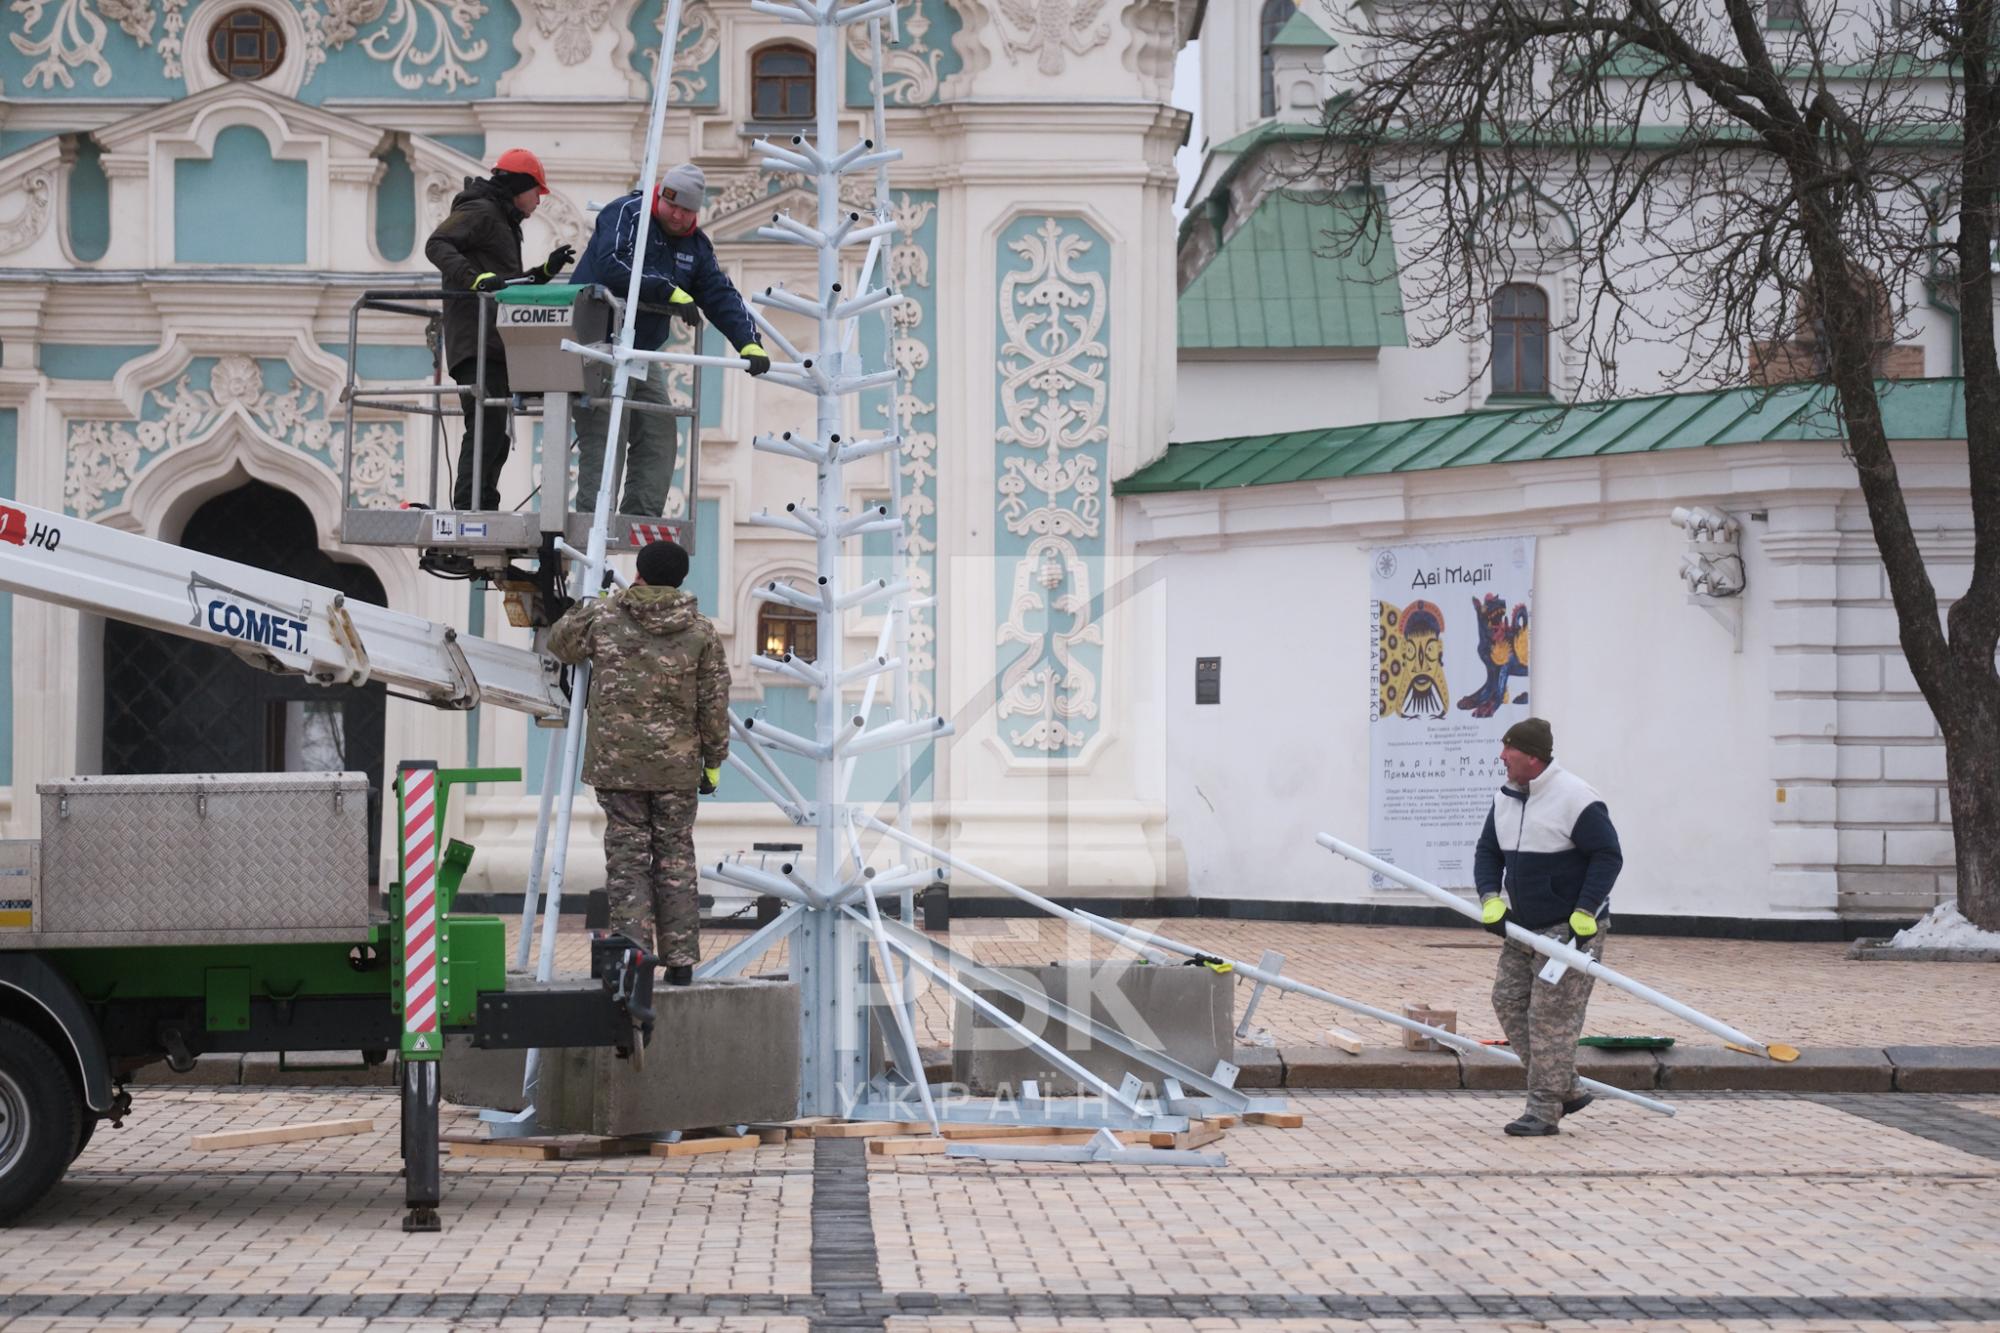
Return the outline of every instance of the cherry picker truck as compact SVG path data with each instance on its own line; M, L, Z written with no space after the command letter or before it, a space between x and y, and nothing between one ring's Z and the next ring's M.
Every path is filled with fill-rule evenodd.
M203 1052L358 1051L373 1064L399 1057L406 1231L438 1230L441 1189L438 1146L439 1066L447 1033L493 1049L604 1045L639 1061L651 1032L654 958L618 936L593 942L592 981L509 990L502 921L454 911L454 899L474 849L444 835L450 793L467 783L518 780L518 769L443 769L423 760L399 765L392 803L399 871L376 905L369 883L368 780L357 773L84 777L40 785L42 838L0 842L0 1224L12 1223L55 1186L103 1120L119 1126L132 1109L129 1076L154 1061L185 1072ZM393 692L449 709L489 704L552 718L567 708L561 667L544 654L467 636L417 616L350 600L328 588L15 502L0 499L0 589L226 647L257 666L331 687L381 682Z

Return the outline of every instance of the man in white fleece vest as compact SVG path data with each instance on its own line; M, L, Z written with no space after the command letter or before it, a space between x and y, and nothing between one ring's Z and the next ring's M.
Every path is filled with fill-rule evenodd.
M1594 979L1571 968L1554 985L1538 980L1543 956L1505 936L1508 921L1601 956L1609 921L1607 900L1623 863L1619 843L1603 799L1584 781L1554 764L1552 729L1547 721L1531 717L1512 726L1503 737L1502 759L1508 780L1496 795L1477 846L1474 871L1486 929L1504 940L1493 993L1494 1009L1511 1047L1525 1065L1528 1089L1526 1113L1504 1127L1511 1136L1555 1136L1562 1116L1579 1111L1593 1099L1575 1086L1575 1053Z

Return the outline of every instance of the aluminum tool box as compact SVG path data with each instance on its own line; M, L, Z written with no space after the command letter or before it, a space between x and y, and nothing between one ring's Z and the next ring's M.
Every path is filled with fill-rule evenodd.
M367 779L360 773L80 777L38 785L43 826L38 855L13 842L0 857L0 901L30 903L27 929L7 926L21 918L0 908L0 950L78 947L337 942L365 937L371 922ZM21 876L5 874L26 862L28 891L16 893Z

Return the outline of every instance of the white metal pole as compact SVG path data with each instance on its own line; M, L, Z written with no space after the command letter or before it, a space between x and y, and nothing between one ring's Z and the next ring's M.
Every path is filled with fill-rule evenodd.
M925 851L946 865L1011 894L1051 914L1068 919L1123 947L1133 948L1133 939L1192 957L1206 952L1138 928L1105 920L1090 913L1074 911L897 830L876 818L860 815L862 824L917 850ZM1434 1039L1463 1053L1476 1053L1518 1064L1519 1057L1499 1047L1488 1047L1459 1036L1235 960L1229 960L1233 972L1284 990L1304 995ZM1578 1083L1598 1093L1628 1101L1668 1115L1675 1113L1667 1104L1592 1080L1582 1079Z
M530 866L524 888L524 902L513 972L526 972L533 941L555 791L561 767L562 751L551 738L546 748L539 798L537 826Z
M1583 951L1508 922L1507 937L1546 956L1621 989L1736 1046L1744 1047L1777 1061L1786 1062L1798 1059L1798 1050L1788 1045L1763 1043L1703 1013L1610 968ZM1324 847L1384 877L1416 891L1478 922L1481 911L1463 898L1330 835L1322 833L1315 839Z

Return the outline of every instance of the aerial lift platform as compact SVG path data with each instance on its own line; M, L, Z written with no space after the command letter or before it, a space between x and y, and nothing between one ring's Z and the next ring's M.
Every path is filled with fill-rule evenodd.
M502 921L454 911L454 899L474 849L445 835L449 795L463 783L519 780L516 769L443 769L415 760L401 764L394 784L399 873L377 901L369 881L367 776L350 773L85 777L40 785L42 838L0 842L0 1225L14 1220L54 1186L103 1120L119 1125L133 1104L125 1084L135 1070L158 1060L185 1072L203 1052L359 1050L372 1063L399 1056L407 1230L437 1230L441 1188L438 1147L439 1063L446 1035L459 1032L484 1049L608 1046L639 1062L652 1028L653 957L617 935L593 942L592 980L509 990ZM396 694L445 708L501 707L557 718L568 706L561 667L545 654L471 637L413 615L349 600L333 589L10 501L0 501L0 589L226 647L255 666L333 686L381 682Z
M350 310L344 402L350 439L357 410L419 414L430 421L426 468L416 496L399 509L356 505L353 450L344 463L342 540L349 545L404 547L421 551L423 567L447 576L486 578L517 596L509 609L518 624L546 625L555 617L546 603L537 616L524 595L536 588L557 608L562 548L579 557L589 541L592 497L581 497L582 510L570 484L571 422L580 400L609 399L611 368L561 349L565 340L603 349L622 320L624 300L601 286L519 281L490 293L447 292L437 289L386 289L365 291ZM471 391L484 405L508 410L516 449L526 448L533 434L533 468L541 483L519 507L495 511L455 511L448 505L453 476L446 424L460 416L460 388L446 375L439 331L446 302L477 301L479 350ZM423 384L361 384L356 370L363 314L425 319L433 360L433 380ZM693 549L694 518L691 500L687 513L671 517L611 514L606 534L612 549L630 549L664 537ZM694 374L686 406L626 401L625 412L658 415L686 428L684 495L698 494L702 375ZM506 349L511 397L487 395L486 331L496 326ZM480 462L485 420L482 412L461 448L471 447ZM670 349L691 350L699 334L678 333ZM615 477L623 476L623 445L606 462ZM483 477L475 473L473 493L480 494Z

